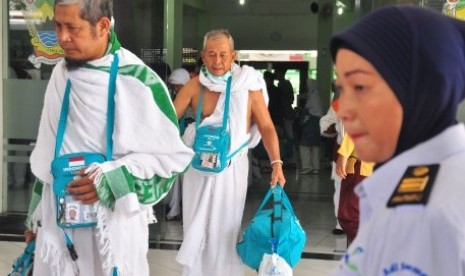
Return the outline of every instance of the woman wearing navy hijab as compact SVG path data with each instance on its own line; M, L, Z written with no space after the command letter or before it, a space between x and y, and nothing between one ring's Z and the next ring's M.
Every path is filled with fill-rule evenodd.
M465 275L465 155L465 127L456 121L457 108L465 93L465 23L424 8L409 6L395 6L379 9L370 13L347 30L333 37L330 45L337 72L337 86L341 90L338 114L344 125L345 130L354 142L356 151L362 160L378 163L375 172L355 188L360 200L360 224L358 233L338 267L334 275L455 275Z

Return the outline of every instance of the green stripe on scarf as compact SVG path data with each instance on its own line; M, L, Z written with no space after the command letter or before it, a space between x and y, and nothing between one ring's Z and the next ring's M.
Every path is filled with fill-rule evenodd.
M114 195L112 194L112 190L108 181L105 176L106 175L103 175L99 183L96 183L96 191L99 199L102 205L110 209L114 209L115 201L116 201ZM115 185L120 185L122 186L126 184L126 182L122 182L120 183L115 183Z
M115 54L115 52L121 48L121 45L114 30L112 28L110 32L109 44L107 52L107 54Z
M101 181L97 185L97 193L102 205L113 210L116 200L132 192L137 193L138 201L143 204L151 204L156 203L166 195L172 187L172 185L178 174L170 178L163 178L155 175L152 179L141 179L134 176L129 172L125 166L121 167L103 174Z
M139 201L144 204L150 204L157 203L160 199L164 198L171 188L174 181L179 174L175 174L172 178L164 178L157 176L152 177L154 178L148 179L143 179L135 178L134 180L135 188Z
M38 179L36 179L34 183L32 195L29 205L27 217L25 224L27 230L32 230L34 225L33 226L32 216L41 200L43 187L43 182Z
M119 168L108 172L104 174L108 182L110 188L115 199L117 200L122 197L134 191L134 183L133 178L125 166ZM122 182L125 185L121 185Z

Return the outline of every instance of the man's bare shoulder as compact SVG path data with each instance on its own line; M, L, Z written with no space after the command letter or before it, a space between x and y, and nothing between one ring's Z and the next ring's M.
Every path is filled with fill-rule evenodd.
M254 101L256 101L258 99L260 100L264 98L262 91L263 90L249 90L249 100Z
M185 92L191 95L197 94L200 89L201 85L200 84L199 77L197 76L189 80L183 88L184 91L185 89Z

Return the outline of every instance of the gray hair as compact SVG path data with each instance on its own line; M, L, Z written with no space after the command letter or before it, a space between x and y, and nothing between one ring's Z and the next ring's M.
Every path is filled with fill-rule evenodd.
M228 38L231 50L232 51L234 51L234 41L231 35L228 30L224 29L217 29L209 31L205 34L203 42L203 50L205 50L207 41L211 39L215 39L217 38L224 37Z
M98 21L103 17L108 17L111 21L112 15L112 11L113 5L112 0L55 0L55 7L58 5L73 5L78 4L80 8L80 14L81 18L91 23L94 27Z

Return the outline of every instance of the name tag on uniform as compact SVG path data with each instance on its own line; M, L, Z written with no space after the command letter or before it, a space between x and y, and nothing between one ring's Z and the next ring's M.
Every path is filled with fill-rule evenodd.
M387 207L394 207L399 205L414 204L419 204L426 205L439 168L439 164L435 164L431 165L420 165L408 167L402 178L390 198L387 204Z

